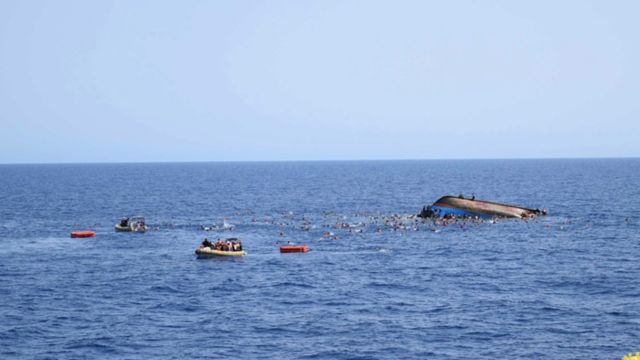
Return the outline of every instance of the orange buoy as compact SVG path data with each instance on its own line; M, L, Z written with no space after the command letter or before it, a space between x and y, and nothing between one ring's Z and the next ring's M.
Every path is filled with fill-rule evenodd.
M309 247L306 245L284 245L280 247L280 253L293 253L300 252L305 253L309 251Z
M93 237L96 235L96 231L84 230L82 231L72 231L70 235L71 235L71 238L82 238Z

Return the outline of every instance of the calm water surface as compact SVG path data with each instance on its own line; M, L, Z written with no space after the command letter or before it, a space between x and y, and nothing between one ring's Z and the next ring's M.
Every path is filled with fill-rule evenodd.
M640 159L603 160L438 161L52 165L2 165L0 173L0 358L23 359L66 358L306 358L349 359L384 358L445 359L474 358L615 359L630 351L640 351L640 220ZM463 193L481 198L549 209L549 216L531 221L503 221L491 224L440 227L412 222L407 218L442 195ZM193 252L203 237L240 236L249 255L238 259L196 259ZM116 233L112 228L120 216L144 214L153 228L145 234ZM289 240L310 245L311 253L279 255L276 244ZM91 228L99 233L93 239L70 239L70 230ZM202 231L202 226L221 225L226 216L234 231ZM396 214L403 217L403 228L384 225L384 219ZM329 230L337 239L322 237Z

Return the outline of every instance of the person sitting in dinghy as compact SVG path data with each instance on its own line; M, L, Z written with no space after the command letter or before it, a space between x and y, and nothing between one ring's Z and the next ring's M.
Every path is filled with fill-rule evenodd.
M207 239L209 238L205 238L201 245L203 247L207 247L212 248L213 246L213 244Z

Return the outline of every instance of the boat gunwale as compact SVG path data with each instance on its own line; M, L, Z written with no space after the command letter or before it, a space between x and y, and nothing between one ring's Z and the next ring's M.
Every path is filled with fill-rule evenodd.
M200 247L196 249L195 253L200 256L204 255L205 256L243 256L247 254L244 250L236 251L228 251L211 249L210 247ZM204 249L208 249L209 250L204 250Z

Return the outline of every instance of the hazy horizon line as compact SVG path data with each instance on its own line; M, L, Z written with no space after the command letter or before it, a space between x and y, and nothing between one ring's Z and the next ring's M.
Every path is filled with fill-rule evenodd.
M405 161L496 161L494 160L509 161L542 160L611 160L634 159L639 159L639 156L605 156L601 157L532 157L510 158L412 158L380 159L371 158L353 159L286 159L264 160L181 160L167 161L159 160L137 161L92 161L70 162L16 162L0 163L0 165L98 165L102 164L106 165L111 164L168 164L191 163L279 163L324 162L382 162Z

